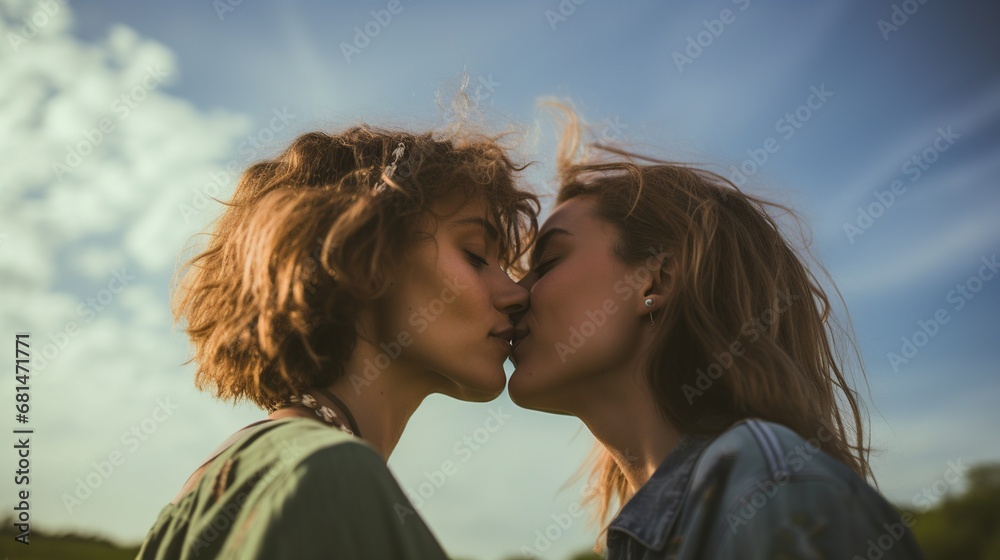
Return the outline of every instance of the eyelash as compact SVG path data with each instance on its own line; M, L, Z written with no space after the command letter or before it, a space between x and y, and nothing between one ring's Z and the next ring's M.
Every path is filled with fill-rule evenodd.
M536 266L534 271L537 278L541 277L548 272L557 259L552 259L547 261Z
M482 257L470 251L465 251L470 262L476 269L481 269L488 265L488 261Z

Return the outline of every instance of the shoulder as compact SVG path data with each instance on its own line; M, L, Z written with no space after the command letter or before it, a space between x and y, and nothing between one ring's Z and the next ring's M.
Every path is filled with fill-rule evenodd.
M309 419L295 418L280 421L263 433L251 435L234 445L235 450L230 460L235 462L247 476L253 474L259 479L254 485L263 481L273 494L296 494L300 498L307 498L323 491L350 492L365 486L364 481L379 481L383 485L396 482L382 457L367 441Z
M294 471L300 475L307 475L311 478L329 479L331 475L335 477L344 477L355 482L364 479L394 479L383 457L368 442L352 437L347 440L337 441L314 447L307 446L302 449L295 449L295 441L291 442L290 454L294 459Z
M345 432L306 418L287 418L272 422L251 431L235 442L221 458L235 458L244 463L257 463L263 468L276 468L280 470L290 470L305 462L321 461L325 457L331 457L343 454L379 455L367 442Z
M753 504L767 503L769 512L788 511L811 508L815 511L864 511L879 517L896 517L896 511L871 485L848 466L823 451L823 446L834 439L834 434L824 428L806 438L784 425L758 419L748 419L732 426L716 438L706 449L697 466L693 484L720 484L726 489L719 504L721 511L742 512L742 516L761 508Z
M231 458L247 475L254 473L260 479L253 484L264 486L273 497L284 496L308 501L326 494L352 494L358 492L391 492L399 487L383 458L367 441L309 419L294 418L281 420L262 433L249 435L233 446L236 450Z
M833 434L822 428L813 437L805 438L783 425L758 419L748 419L732 426L713 440L706 448L695 471L693 483L697 484L720 469L728 469L727 478L732 482L743 480L751 483L758 480L799 481L823 481L830 484L848 487L866 486L863 480L848 467L822 451L822 446L833 439Z
M853 470L821 450L822 444L832 439L833 434L824 431L806 439L783 425L752 418L731 427L710 443L700 458L692 479L699 507L711 507L717 548L722 557L738 557L746 547L778 553L801 553L822 551L837 557L851 557L852 553L863 552L867 539L876 539L890 529L895 540L906 541L894 551L907 556L916 548L908 529L913 519L901 518L895 508Z
M322 472L360 470L375 472L387 468L377 452L366 442L342 431L307 418L288 418L271 422L252 428L236 439L208 464L204 465L194 493L206 496L225 496L236 494L250 498L264 494L286 493L294 487L296 481L320 476Z
M261 478L261 491L248 497L239 518L234 522L233 550L254 550L260 553L253 558L318 558L334 552L338 557L361 558L417 557L426 558L444 558L443 552L399 485L380 454L370 444L352 436L332 438L306 432L289 438L285 454Z

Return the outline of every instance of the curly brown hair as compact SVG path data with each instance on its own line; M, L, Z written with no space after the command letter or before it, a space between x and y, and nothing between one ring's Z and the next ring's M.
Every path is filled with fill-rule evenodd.
M526 167L515 164L504 145L508 136L460 131L417 134L360 124L338 134L312 132L300 135L278 157L253 164L244 172L210 235L206 248L178 269L172 303L175 323L184 320L195 351L191 360L197 363L195 382L199 389L213 388L217 398L238 402L246 398L267 411L301 391L329 385L339 377L356 343L355 319L360 309L383 295L421 223L432 215L430 205L443 197L459 194L469 199L482 197L500 234L500 265L517 274L523 273L522 256L537 230L538 197L518 185L518 174ZM391 178L383 172L401 141L406 150ZM380 192L373 188L383 179L389 188Z

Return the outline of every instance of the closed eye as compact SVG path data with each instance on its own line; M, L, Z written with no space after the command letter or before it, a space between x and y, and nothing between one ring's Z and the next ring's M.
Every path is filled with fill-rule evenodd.
M541 277L553 268L556 263L558 259L551 259L537 265L533 271L536 277Z
M488 261L484 258L473 252L465 250L465 252L469 261L477 270L483 268L488 265Z

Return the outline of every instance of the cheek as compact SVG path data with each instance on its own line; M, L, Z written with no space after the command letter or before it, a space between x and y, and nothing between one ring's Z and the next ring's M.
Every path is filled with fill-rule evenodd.
M567 267L547 283L540 283L532 293L532 309L537 321L538 336L531 332L537 347L532 349L539 360L545 362L546 375L557 375L559 370L579 372L601 366L622 347L627 331L626 315L623 311L621 298L613 291L614 280L605 274L594 274L594 268L578 271Z
M414 249L409 265L394 282L395 288L385 301L382 310L386 321L378 333L383 339L396 338L400 332L407 332L413 341L412 346L420 346L435 330L439 318L456 299L452 293L445 290L447 279L435 265L433 253L428 254L425 248Z
M440 316L441 321L453 335L463 331L478 330L478 324L489 318L488 309L490 302L488 290L482 276L468 264L464 257L456 255L446 260L443 258L436 273L440 281L437 289L445 303L445 307ZM483 334L490 330L488 326Z
M486 277L460 259L442 260L438 273L439 282L425 290L432 300L419 310L423 329L414 336L414 342L405 354L407 362L421 370L430 371L449 380L448 387L459 387L468 392L451 395L470 400L490 400L502 392L506 382L503 366L507 353L503 344L489 337L489 333L498 321L499 314L492 306L491 294Z
M436 369L454 370L455 364L447 363L452 358L468 360L470 355L482 354L482 347L470 348L474 344L484 345L489 341L486 337L492 326L488 321L493 317L489 312L490 298L485 282L473 268L465 263L461 255L446 255L443 251L438 259L427 258L421 261L424 265L413 267L404 279L405 289L400 299L402 314L397 314L394 322L413 333L413 343L408 353L409 356L425 362Z

